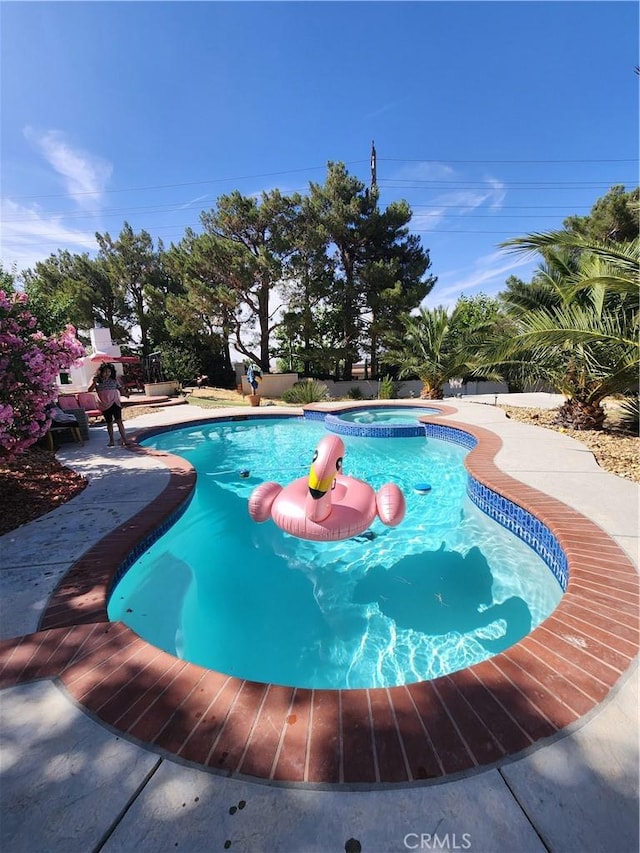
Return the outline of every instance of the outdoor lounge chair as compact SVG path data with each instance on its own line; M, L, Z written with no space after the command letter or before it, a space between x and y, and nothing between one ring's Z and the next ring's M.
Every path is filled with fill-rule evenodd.
M98 398L96 392L80 392L75 394L60 394L58 400L58 405L65 411L74 411L80 409L84 410L89 418L96 418L100 417L102 413L98 406Z
M69 411L74 410L80 408L77 398L76 394L59 394L57 405L64 411Z
M86 413L89 418L97 418L101 417L102 413L98 406L98 395L94 392L79 392L76 396L80 407L85 410Z
M88 414L80 405L75 394L67 394L65 395L59 395L57 404L61 410L74 416L77 422L83 441L89 441L89 427Z
M73 439L82 445L84 444L83 438L77 417L69 410L63 410L59 405L52 407L51 412L52 420L46 438L46 446L48 450L54 451L54 434L69 431ZM80 414L81 410L76 410L77 414Z

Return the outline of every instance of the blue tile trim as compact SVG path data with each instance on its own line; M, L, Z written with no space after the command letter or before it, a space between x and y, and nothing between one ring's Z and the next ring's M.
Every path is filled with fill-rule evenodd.
M476 438L472 435L460 429L442 424L427 423L422 425L426 436L446 441L463 446L469 449L473 449L478 443Z
M107 608L112 593L119 582L133 564L156 541L178 520L187 509L195 493L195 488L186 500L175 510L154 530L138 543L125 559L118 567L111 580L107 594Z
M490 517L512 532L530 546L542 559L550 569L560 584L563 592L567 589L569 574L567 558L556 538L546 525L526 510L469 476L467 487L467 493L472 502Z
M342 435L375 438L391 438L420 437L424 435L424 425L418 421L414 424L357 424L342 420L339 416L328 413L324 419L325 426L329 431Z
M304 419L320 421L324 421L328 413L324 411L314 410L309 410L305 409L303 413Z
M550 569L560 584L563 591L566 591L569 577L567 558L553 533L538 519L526 510L484 485L469 475L467 487L467 493L472 502L490 517L512 532L529 545L543 560ZM445 424L424 424L425 436L448 441L472 449L478 444L477 440L472 434Z

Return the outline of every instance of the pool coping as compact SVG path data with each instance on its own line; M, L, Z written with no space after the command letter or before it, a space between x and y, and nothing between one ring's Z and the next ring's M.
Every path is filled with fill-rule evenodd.
M176 659L150 645L121 623L108 623L105 598L113 575L128 555L188 502L195 484L195 473L185 459L141 448L134 451L159 457L170 470L169 484L155 501L110 534L106 563L104 540L88 550L63 578L50 600L37 633L0 643L0 687L54 676L79 703L107 725L153 749L219 772L267 781L327 785L405 784L420 780L445 780L461 773L495 765L545 742L577 723L601 703L632 664L638 649L638 575L630 559L605 531L573 509L502 472L493 461L503 442L487 428L446 420L446 425L476 437L478 444L465 458L471 476L536 516L556 535L569 562L569 586L556 611L519 644L487 661L448 676L404 687L336 691L287 688L236 679ZM437 423L442 415L456 414L456 409L429 401L441 414L424 420ZM137 438L186 425L182 424L144 430ZM207 419L212 422L231 419L222 412ZM272 415L258 409L247 417L260 418Z

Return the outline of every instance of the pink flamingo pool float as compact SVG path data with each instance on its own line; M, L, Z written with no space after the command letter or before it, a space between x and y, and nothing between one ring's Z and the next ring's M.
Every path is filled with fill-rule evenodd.
M336 435L322 437L317 445L308 477L299 478L284 487L274 482L265 482L254 489L249 500L249 514L254 521L263 522L271 518L284 531L301 539L321 541L336 541L356 536L367 530L377 515L386 526L394 527L403 520L406 508L404 496L398 485L390 483L384 484L377 493L364 481L342 474L342 465L345 449L343 441Z

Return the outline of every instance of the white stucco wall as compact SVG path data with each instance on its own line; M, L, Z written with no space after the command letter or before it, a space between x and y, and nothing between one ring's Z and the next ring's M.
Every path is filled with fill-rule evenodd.
M270 398L280 398L284 392L294 384L298 379L298 373L276 373L263 375L258 387L257 392L261 397ZM252 394L253 392L247 380L246 375L242 375L242 390L244 394Z
M59 377L58 384L63 392L70 393L87 390L99 365L91 362L87 359L79 362L67 371L70 382L63 385ZM121 355L120 347L112 343L110 328L97 327L90 330L91 352L103 352L109 356L116 357ZM123 375L123 368L121 364L114 364L118 376Z

